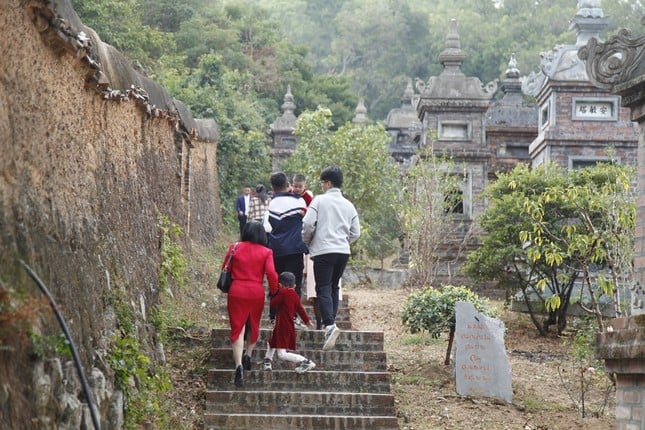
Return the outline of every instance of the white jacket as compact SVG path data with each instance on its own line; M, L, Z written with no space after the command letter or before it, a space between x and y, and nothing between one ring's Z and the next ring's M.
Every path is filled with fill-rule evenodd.
M360 226L357 212L353 204L343 196L340 188L330 188L323 194L317 195L311 203L303 219L302 239L308 247L310 255L314 257L318 255L334 253L350 254L350 244L360 237Z

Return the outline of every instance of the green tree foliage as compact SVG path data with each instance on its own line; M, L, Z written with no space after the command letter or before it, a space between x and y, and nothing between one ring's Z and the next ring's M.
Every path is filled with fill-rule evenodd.
M530 242L530 259L540 259L543 253L545 262L553 266L570 259L580 274L585 296L581 293L579 302L583 308L596 316L599 329L605 329L598 299L603 296L611 297L614 302L616 316L625 315L618 289L625 286L626 279L630 279L633 257L633 244L636 208L632 185L636 175L632 168L605 163L592 168L581 169L570 172L566 184L549 188L535 200L525 201L523 213L528 216L532 224L532 230L520 232L520 239L526 243ZM556 229L551 229L551 220L545 220L545 207L553 205L573 212L559 222ZM550 306L557 309L560 300L556 299Z
M220 139L218 143L218 175L220 186L220 197L225 216L232 221L235 215L234 204L235 198L242 185L260 182L267 182L270 170L269 149L269 137L266 131L266 111L255 103L256 95L249 84L253 79L252 74L228 69L222 62L221 57L215 54L206 54L201 57L198 67L194 69L187 68L180 59L165 58L164 60L174 61L174 67L165 68L165 74L159 76L159 80L177 97L188 104L196 116L216 118L220 129Z
M332 56L326 60L336 75L349 75L354 83L355 91L365 98L369 112L376 118L384 118L393 106L397 106L408 78L412 74L416 76L427 76L428 67L426 40L428 33L428 22L425 16L419 13L414 13L406 2L393 2L389 0L374 0L370 2L359 0L346 1L334 20L339 35L332 43Z
M174 40L171 35L143 23L143 18L141 6L138 0L103 0L99 2L92 0L72 0L72 4L85 25L94 29L99 35L103 41L113 46L147 69L153 66L155 61L165 54L174 50Z
M164 32L177 32L180 28L181 23L189 19L194 15L195 11L190 5L186 4L185 0L141 0L142 18L143 23Z
M411 333L426 332L437 338L443 333L453 329L456 323L455 314L455 306L458 301L471 303L477 311L492 317L496 316L495 310L489 306L488 299L480 297L466 286L453 286L449 285L438 290L431 286L424 289L411 293L408 297L401 316L403 324L408 328Z
M520 289L532 319L541 334L545 334L551 324L556 324L559 334L566 326L567 314L576 282L582 281L586 289L588 306L600 318L598 300L601 295L615 295L630 264L635 211L633 197L628 190L634 176L631 168L618 165L604 165L567 172L553 165L541 166L533 170L521 165L508 174L501 174L496 182L488 186L484 193L489 203L480 223L486 234L481 248L469 254L466 270L473 277L485 280L496 280L512 291ZM536 317L542 306L548 311L548 318L541 324ZM540 299L537 304L529 299L535 295Z
M186 102L196 116L213 117L220 123L222 134L219 157L221 197L226 210L241 185L267 179L269 172L268 125L278 117L287 85L291 85L297 107L296 114L322 106L333 111L333 129L351 120L359 96L366 98L371 118L383 118L390 109L397 106L408 77L425 79L442 71L437 58L444 47L449 20L457 17L463 50L468 55L462 68L466 74L477 76L485 82L498 78L505 69L511 52L516 52L520 71L527 73L538 68L540 52L548 50L558 43L573 43L575 37L568 29L568 20L575 14L575 5L569 0L543 0L539 2L466 0L456 9L453 1L393 0L337 0L322 2L311 0L158 0L71 0L85 24L95 29L104 41L115 46L143 67L150 77L168 88L172 95ZM611 22L607 35L625 26L637 31L644 8L638 1L618 0L602 5Z
M436 289L430 286L422 290L411 293L406 300L401 317L403 323L411 333L427 332L437 339L444 332L449 332L449 341L444 364L448 365L450 356L456 323L456 303L460 301L472 304L478 312L493 317L497 316L495 309L489 306L488 299L483 299L466 287L447 285L440 289Z
M399 247L400 223L398 216L400 212L400 186L398 169L386 148L391 138L381 125L357 125L350 123L344 125L334 131L331 112L327 109L319 109L314 112L309 111L302 113L298 120L295 133L300 139L295 153L287 161L286 166L289 171L303 173L309 178L318 178L323 168L332 165L337 165L343 170L344 178L343 193L357 207L361 220L362 233L357 245L360 251L364 251L368 257L381 259L392 254Z
M457 18L462 50L467 54L462 69L466 75L479 77L483 82L499 79L506 68L511 53L516 53L519 69L526 74L539 69L540 53L551 49L558 44L573 44L576 36L569 30L569 22L576 13L576 2L569 0L462 0L457 6L453 0L437 0L430 2L423 0L378 0L368 1L354 0L316 1L254 0L273 14L293 43L307 45L316 73L350 76L355 92L366 99L372 118L384 118L389 109L398 105L398 100L408 78L418 77L424 80L441 72L438 56L443 49L450 19ZM638 0L602 1L602 7L611 23L601 36L606 38L625 26L635 32L641 31L640 17L645 15L645 6Z
M220 196L225 218L234 220L233 200L241 185L246 183L267 182L270 171L270 148L269 126L280 114L280 106L288 84L292 86L298 108L303 109L325 106L335 109L335 122L342 124L352 117L357 98L346 77L315 76L307 59L307 49L290 44L283 36L277 22L269 18L268 12L250 2L191 0L187 1L109 0L98 2L75 0L74 5L84 23L96 30L104 41L113 45L144 65L150 77L165 86L173 96L185 102L196 117L215 118L220 126L221 138L218 148L218 170L220 182Z

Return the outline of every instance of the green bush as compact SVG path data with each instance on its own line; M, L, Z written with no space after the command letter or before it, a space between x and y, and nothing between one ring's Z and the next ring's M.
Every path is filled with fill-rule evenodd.
M496 310L490 307L487 299L481 298L465 286L447 286L437 289L430 286L423 290L411 293L408 297L402 313L402 322L411 333L428 332L434 337L439 337L442 332L454 330L455 324L455 310L456 302L461 301L471 303L477 311L489 316L496 317Z

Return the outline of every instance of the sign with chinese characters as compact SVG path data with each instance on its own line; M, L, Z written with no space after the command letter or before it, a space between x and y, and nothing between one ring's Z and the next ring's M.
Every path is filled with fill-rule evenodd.
M614 104L610 101L575 101L575 117L578 119L614 119Z
M512 389L511 372L504 344L505 325L502 321L482 314L476 311L472 304L465 302L456 302L456 326L455 330L456 358L455 363L456 389L458 394L472 396L497 398L512 403Z

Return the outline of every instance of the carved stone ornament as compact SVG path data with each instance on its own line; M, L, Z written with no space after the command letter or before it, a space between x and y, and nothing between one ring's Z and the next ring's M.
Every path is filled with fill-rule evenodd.
M527 76L520 77L520 81L522 86L522 91L526 94L532 96L536 96L544 84L547 76L542 73L533 71Z
M491 81L486 84L482 84L481 90L482 88L483 93L491 95L491 97L495 94L498 88L498 80L496 79L492 81Z
M593 84L601 88L612 89L618 84L625 83L645 73L645 64L643 60L645 55L645 36L632 38L630 30L622 29L619 33L606 42L600 42L595 38L591 38L587 44L579 49L578 55L581 59L586 61L586 68L589 78Z

